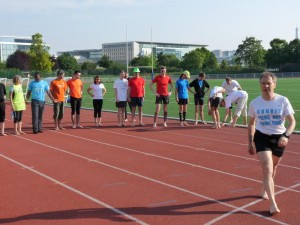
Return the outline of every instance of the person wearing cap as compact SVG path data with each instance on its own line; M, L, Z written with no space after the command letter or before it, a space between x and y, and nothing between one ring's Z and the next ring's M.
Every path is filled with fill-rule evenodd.
M209 91L210 87L210 86L206 80L205 79L205 73L201 72L198 77L199 78L194 79L189 85L190 87L194 87L195 92L194 96L195 112L195 125L199 124L198 123L198 112L200 112L200 117L202 121L203 124L207 124L206 123L204 120L204 100L205 94Z
M162 126L167 127L167 122L166 124L168 112L167 111L167 107L169 103L169 97L171 96L173 88L171 77L166 74L166 67L162 66L160 72L161 72L159 75L155 76L151 83L150 82L150 87L151 91L155 94L156 98L155 102L156 106L156 108L154 116L154 122L153 127L157 127L157 118L160 111L161 105L162 103L163 105L164 114L163 118L164 122ZM156 83L156 92L153 88L153 84ZM168 91L168 89L169 84L170 85L170 89Z
M118 116L118 127L125 126L124 122L125 114L125 108L127 104L127 97L128 85L128 81L129 80L125 79L125 72L122 70L121 70L119 75L119 79L115 80L114 83L113 87L114 89L116 102L116 106L118 109L117 118Z
M190 74L189 71L186 70L181 74L179 78L176 82L175 91L175 99L179 106L179 114L180 126L188 126L188 124L186 121L186 116L188 100L188 91L194 93L189 86L189 84L187 80L188 79L190 78Z
M145 126L144 125L142 121L142 107L145 95L145 80L141 77L140 76L140 72L139 68L134 68L133 71L134 77L133 77L129 80L128 87L128 103L130 103L132 108L132 126L135 126L135 116L136 106L138 106L139 125L141 126Z
M53 109L54 113L53 118L54 120L55 130L64 130L64 129L61 124L61 122L63 118L64 112L65 94L67 90L67 84L65 80L64 81L64 76L65 74L63 70L58 70L57 73L57 78L50 83L50 91L52 95L56 100L57 98L57 102L53 104Z

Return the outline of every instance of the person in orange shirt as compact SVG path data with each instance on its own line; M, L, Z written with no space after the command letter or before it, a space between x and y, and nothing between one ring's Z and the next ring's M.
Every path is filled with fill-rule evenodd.
M72 79L71 79L67 81L67 85L69 88L70 95L71 111L72 128L83 128L80 124L80 113L82 97L83 85L82 81L80 79L81 73L79 70L75 70L73 75ZM75 114L76 111L76 116Z
M53 107L54 113L53 117L55 126L55 130L64 130L64 129L61 124L62 118L63 118L64 110L65 95L67 88L67 84L65 80L64 81L64 76L65 74L63 70L58 70L57 74L57 78L51 82L50 87L50 91L52 95L52 96L58 101L54 103Z

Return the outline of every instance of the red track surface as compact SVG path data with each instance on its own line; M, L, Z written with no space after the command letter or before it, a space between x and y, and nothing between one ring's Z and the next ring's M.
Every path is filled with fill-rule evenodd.
M44 116L44 133L36 135L32 133L30 123L30 108L25 112L24 119L26 135L18 136L12 135L12 121L6 120L6 131L10 134L6 137L0 137L0 200L0 224L60 224L64 225L123 224L182 224L187 225L198 224L299 224L300 218L299 210L300 180L299 154L300 135L293 135L279 167L275 182L276 186L277 200L281 213L271 217L268 212L269 202L259 198L261 183L261 170L256 157L247 154L247 130L243 128L232 128L226 127L219 131L210 129L210 125L179 127L178 122L169 120L169 128L152 128L152 118L145 118L146 127L128 127L120 128L116 126L116 113L103 113L103 127L97 128L93 127L93 113L89 110L82 110L82 124L85 129L71 129L69 109L66 109L64 124L67 129L63 131L53 131L52 108L47 105Z

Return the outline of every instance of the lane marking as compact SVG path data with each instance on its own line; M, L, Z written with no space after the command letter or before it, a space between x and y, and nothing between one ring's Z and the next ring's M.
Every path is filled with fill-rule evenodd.
M116 183L106 184L102 185L102 187L107 187L118 186L128 184L128 182L120 182Z
M168 204L177 202L177 200L170 200L168 201L162 202L150 204L149 206L151 207L155 207L164 205L168 205Z
M146 225L148 224L130 215L103 202L91 196L76 189L45 174L36 170L29 166L26 166L26 165L19 162L0 153L0 156L5 159L17 165L21 166L34 173L46 179L51 181L56 184L61 186L66 189L79 195L87 199L88 199L97 204L107 208L114 212L123 216L139 224Z
M255 188L243 188L245 189L239 189L229 191L232 193L238 193L252 190Z
M257 200L247 204L239 208L232 210L232 211L222 215L222 216L216 218L207 223L204 224L206 225L210 225L215 223L221 220L222 219L223 219L241 210L245 210L244 209L254 205L261 201L265 201L262 199L258 200ZM297 184L292 186L291 186L285 189L279 191L274 194L277 195L278 195L287 191L291 188L298 188L296 187L300 186L300 183ZM289 225L286 223L282 223L280 224Z
M123 172L127 174L130 174L149 181L168 187L185 193L205 199L234 209L240 209L237 211L242 211L250 214L276 223L283 224L282 222L269 217L267 217L245 209L243 209L247 207L242 208L238 208L235 206L231 204L218 200L214 199L198 193L170 184L145 176L132 172L128 170L111 165L103 162L97 161L96 164L98 164ZM19 138L30 141L35 143L64 153L67 154L89 161L91 159L90 158L77 154L64 150L48 145L35 141L22 137L18 136ZM260 199L255 201L256 202L250 205L253 205L265 200L261 199ZM284 188L286 189L284 190L289 190L293 191L293 189ZM75 137L78 138L80 137Z

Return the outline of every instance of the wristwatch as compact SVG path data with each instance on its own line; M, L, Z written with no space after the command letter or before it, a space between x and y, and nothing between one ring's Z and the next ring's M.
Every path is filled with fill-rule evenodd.
M282 135L287 138L289 139L290 135L287 131L282 134Z

